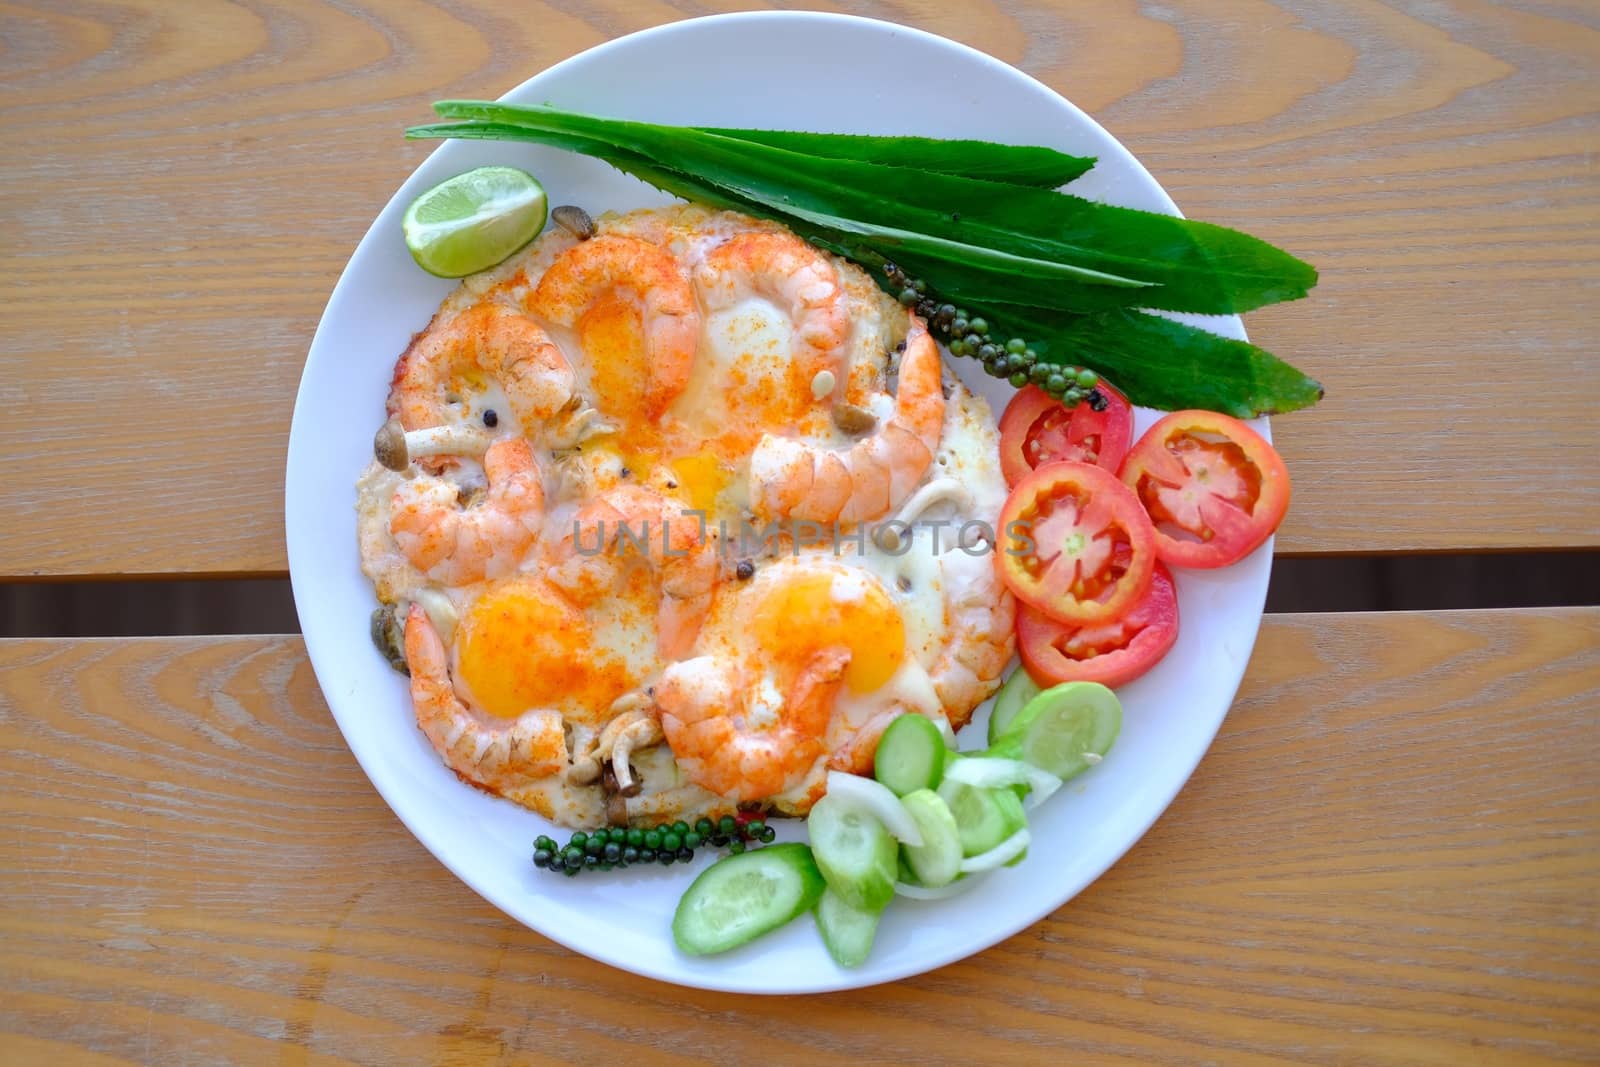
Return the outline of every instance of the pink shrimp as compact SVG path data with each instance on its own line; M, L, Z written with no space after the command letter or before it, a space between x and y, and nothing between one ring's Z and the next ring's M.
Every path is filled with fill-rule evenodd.
M444 425L449 419L446 399L460 376L477 370L498 381L525 433L536 437L546 423L574 405L575 375L564 355L532 319L506 307L485 302L446 318L438 316L416 337L396 365L388 406L390 416L398 418L407 431Z
M663 731L680 769L691 781L718 795L742 801L770 798L800 784L826 753L824 740L836 693L850 659L849 649L836 646L814 652L776 708L763 702L763 693L738 665L721 656L709 655L669 664L655 692Z
M837 381L844 379L843 349L850 336L851 322L844 304L844 294L835 268L820 251L791 234L779 232L747 232L737 234L709 252L696 273L696 282L710 311L733 306L754 292L777 301L787 310L794 327L794 360L807 388L819 372L834 372Z
M527 784L529 779L546 777L564 769L569 761L562 715L555 710L531 709L514 719L495 721L470 710L457 695L449 674L446 649L421 606L413 603L408 612L405 631L406 660L411 676L411 693L417 723L448 767L466 779L491 789L501 790Z
M654 570L660 597L657 609L657 643L660 656L672 660L689 652L710 607L719 570L715 543L699 521L679 504L651 490L637 486L623 486L609 491L582 507L574 519L572 530L557 551L557 562L550 572L550 580L579 599L588 600L618 587L632 564L644 563Z
M635 299L645 340L643 401L648 414L657 414L686 386L698 343L701 319L690 284L680 263L664 249L637 238L603 234L575 245L550 264L529 300L530 311L570 329L608 292L623 293Z
M450 587L505 575L515 569L538 535L544 517L544 497L541 475L530 444L523 438L505 438L490 446L483 459L489 487L481 502L461 507L457 487L444 479L421 473L400 485L392 499L389 526L398 548L427 578Z
M848 525L879 518L901 503L924 477L942 436L945 409L939 351L920 319L912 315L892 415L881 428L843 450L770 434L764 436L752 453L750 470L752 504L759 518L789 518Z

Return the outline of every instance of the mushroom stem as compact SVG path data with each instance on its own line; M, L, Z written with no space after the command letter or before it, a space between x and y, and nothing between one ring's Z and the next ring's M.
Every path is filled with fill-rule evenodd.
M642 783L635 779L629 761L635 748L644 748L661 742L664 738L659 721L652 715L637 720L619 734L612 745L610 759L620 795L627 797L636 796L642 790Z
M492 442L490 435L478 429L450 426L441 426L409 431L404 430L398 420L391 419L380 428L374 439L374 455L385 468L399 472L406 470L413 459L438 455L482 455Z

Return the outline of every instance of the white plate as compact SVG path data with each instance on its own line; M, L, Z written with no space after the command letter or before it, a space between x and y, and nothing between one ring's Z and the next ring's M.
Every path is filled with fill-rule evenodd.
M1035 812L1031 857L960 898L938 902L896 901L884 919L870 960L852 971L831 963L809 918L718 958L692 959L676 952L668 928L678 896L705 863L566 879L533 868L531 839L550 828L534 814L466 787L445 769L413 722L405 683L369 645L367 622L375 598L358 565L352 483L369 458L394 360L453 286L414 267L402 242L400 215L414 196L448 176L488 162L519 165L540 177L554 204L575 203L597 212L665 202L661 195L594 160L527 144L454 142L442 145L396 193L360 244L333 293L310 350L294 413L287 466L286 525L293 590L308 651L327 701L355 756L389 805L436 857L485 898L523 923L578 952L632 972L686 985L744 992L799 993L863 986L924 972L985 949L1060 907L1124 854L1169 804L1205 752L1230 705L1252 649L1267 588L1271 543L1226 572L1180 574L1181 637L1157 670L1122 690L1126 727L1109 758ZM882 22L838 15L767 12L689 20L640 33L594 48L527 81L504 99L670 123L965 137L1044 145L1100 159L1073 191L1124 205L1176 213L1174 204L1138 162L1096 123L1046 87L991 57L936 36ZM960 360L961 376L1000 408L1011 391ZM981 712L963 746L980 748L987 712ZM1242 339L1239 321L1210 319L1213 328ZM1139 430L1154 418L1141 411Z

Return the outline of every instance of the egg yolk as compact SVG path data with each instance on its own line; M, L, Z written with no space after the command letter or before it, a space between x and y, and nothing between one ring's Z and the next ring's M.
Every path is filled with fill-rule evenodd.
M719 496L732 480L732 472L713 454L706 450L674 459L670 465L681 494L686 499L688 507L709 513L713 512Z
M852 693L868 693L881 687L898 669L905 657L905 627L900 612L880 585L866 577L846 579L826 573L804 574L785 584L761 604L754 621L754 635L764 649L772 650L791 666L820 649L844 645L852 654L843 679Z
M549 589L536 582L520 579L494 588L470 606L457 631L457 675L470 692L476 707L497 717L512 718L532 709L604 708L636 683L623 662L593 647L590 629L583 615Z

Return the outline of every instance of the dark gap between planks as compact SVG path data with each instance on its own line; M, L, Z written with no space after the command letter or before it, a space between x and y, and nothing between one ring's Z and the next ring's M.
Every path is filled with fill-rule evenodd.
M1464 554L1380 557L1288 558L1276 560L1266 607L1270 613L1532 607L1600 604L1600 551L1557 553ZM249 579L0 583L0 637L66 637L296 633L300 631L287 578Z

